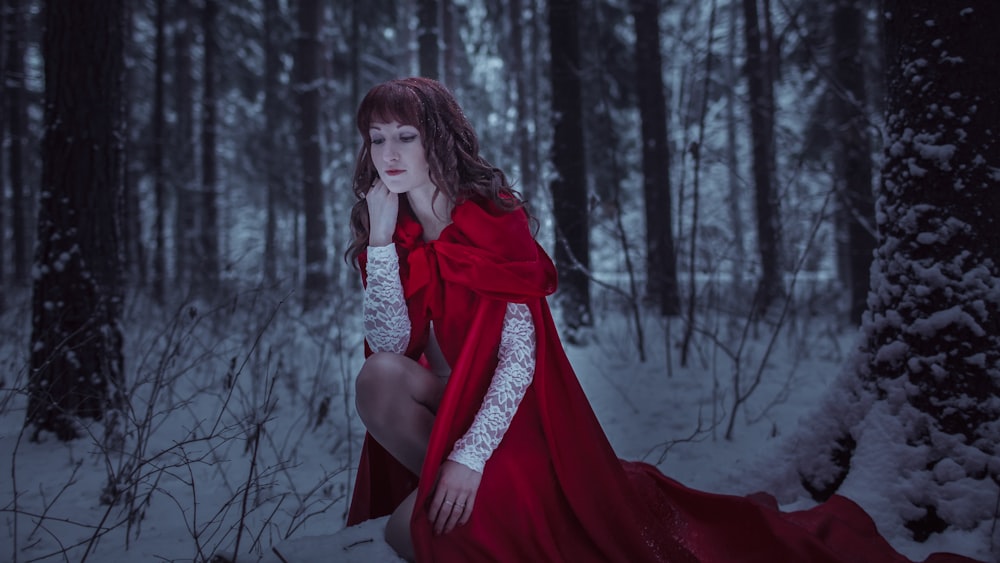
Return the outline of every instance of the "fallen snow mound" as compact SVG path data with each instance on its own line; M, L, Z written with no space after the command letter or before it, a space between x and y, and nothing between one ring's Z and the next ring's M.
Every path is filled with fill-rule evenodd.
M359 562L381 563L386 562L395 563L403 561L384 540L384 529L388 516L381 518L367 521L357 525L345 528L333 534L313 536L297 537L278 544L260 559L258 563L282 563Z

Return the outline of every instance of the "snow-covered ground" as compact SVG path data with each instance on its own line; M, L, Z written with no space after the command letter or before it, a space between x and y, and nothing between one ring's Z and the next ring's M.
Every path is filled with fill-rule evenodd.
M133 422L123 447L103 444L103 425L93 425L91 437L64 444L50 437L34 443L21 433L26 397L16 392L0 396L0 548L0 561L195 561L237 549L239 561L281 561L272 546L288 561L393 561L394 555L381 539L383 519L345 530L343 524L363 428L354 417L351 380L362 359L356 302L336 302L303 316L292 303L251 291L216 309L182 307L170 313L132 310L126 322ZM805 417L816 417L824 394L849 359L858 331L841 327L825 314L788 317L765 359L773 328L764 322L745 332L742 319L702 312L685 368L680 365L683 324L675 320L669 328L653 316L644 321L647 361L637 359L635 331L615 305L599 304L603 309L585 347L568 347L569 356L609 437L622 458L647 460L689 486L711 491L740 494L769 489L788 509L811 506L779 468L790 466L787 440ZM894 546L912 559L921 559L933 551L951 551L995 561L998 551L990 552L990 531L982 526L972 532L949 531L918 545L893 527L881 529ZM6 313L0 360L6 389L24 387L28 325L24 308ZM878 491L867 486L864 472L852 473L841 492L862 504L879 524L892 521ZM725 438L732 410L733 378L738 371L744 390L759 371L763 381L735 415L731 440ZM121 475L116 488L108 488L109 474ZM102 495L118 498L113 505L102 503Z

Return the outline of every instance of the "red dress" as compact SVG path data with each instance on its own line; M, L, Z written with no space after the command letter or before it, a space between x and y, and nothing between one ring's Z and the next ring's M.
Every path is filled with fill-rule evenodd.
M531 236L526 215L521 211L506 213L472 200L456 207L452 222L434 242L422 242L421 228L401 198L400 217L394 238L400 258L400 272L412 326L407 356L418 359L426 345L430 321L452 372L438 411L419 480L366 434L347 525L388 514L416 487L419 493L410 528L419 562L528 561L613 562L907 562L878 533L870 517L854 502L838 496L808 511L783 513L767 495L744 497L705 493L686 488L647 464L619 460L601 428L561 346L545 297L556 289L556 272L551 260ZM440 465L470 425L485 395L497 363L497 352L507 302L525 303L531 311L536 331L536 367L534 377L501 443L486 463L470 521L445 535L434 536L426 509ZM934 554L927 562L972 561L961 556Z

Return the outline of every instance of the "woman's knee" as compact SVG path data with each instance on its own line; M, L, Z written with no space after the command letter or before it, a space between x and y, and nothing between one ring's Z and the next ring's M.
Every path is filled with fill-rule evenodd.
M390 398L391 393L398 392L401 377L405 371L403 363L406 357L397 354L386 352L377 352L368 357L365 361L357 377L355 384L355 394L357 408L363 419L368 417Z

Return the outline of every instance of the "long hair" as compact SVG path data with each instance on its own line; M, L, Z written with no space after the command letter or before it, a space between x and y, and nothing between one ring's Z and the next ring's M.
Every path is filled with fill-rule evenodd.
M436 189L434 197L444 196L455 206L472 197L481 197L508 211L523 207L523 202L502 171L485 160L479 153L479 141L472 126L449 90L437 81L420 77L412 77L391 80L373 87L361 102L357 114L357 125L362 141L353 178L353 190L357 199L351 210L351 225L353 240L345 254L345 260L356 265L356 259L368 243L369 233L368 210L364 197L377 179L377 171L371 159L370 127L373 122L389 123L394 122L415 127L419 132L429 170L429 178Z

